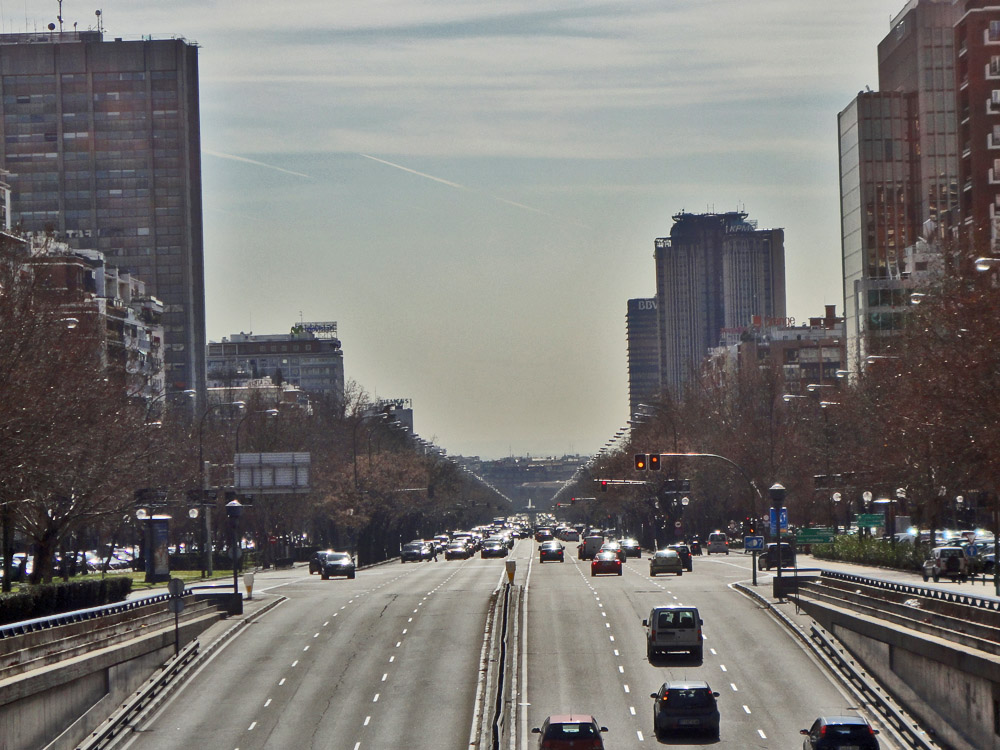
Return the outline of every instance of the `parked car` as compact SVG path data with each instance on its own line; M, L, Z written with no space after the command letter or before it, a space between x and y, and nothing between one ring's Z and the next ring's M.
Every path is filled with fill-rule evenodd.
M539 547L539 562L541 563L547 560L554 560L560 562L564 562L564 547L559 541L554 540L543 542Z
M622 562L615 550L602 550L596 554L594 558L591 562L591 575L595 576L599 574L611 574L622 575Z
M945 546L932 549L929 556L922 566L922 577L925 582L932 578L937 583L942 576L964 582L968 576L968 562L963 548L956 546Z
M720 731L720 715L716 700L720 694L711 690L707 682L695 680L665 682L657 692L651 694L654 704L653 714L654 732L657 738L663 738L669 733L684 731L703 732L718 738Z
M859 750L879 750L879 743L875 736L879 733L862 717L853 715L845 716L822 716L816 719L809 729L801 729L799 733L806 737L803 743L803 750L845 750L850 747Z
M677 551L672 549L657 550L649 559L649 573L652 578L661 573L673 573L679 576L683 576L683 563Z
M729 555L729 543L727 533L716 531L709 534L706 552L710 555L714 553L725 554Z
M675 544L670 546L667 548L676 551L682 562L684 569L688 571L692 571L692 555L689 546L685 544Z
M654 607L647 618L641 622L646 629L647 658L652 659L659 653L678 652L687 652L700 660L703 656L703 637L702 628L703 622L696 607L688 605L665 605Z
M778 564L778 542L767 543L765 551L758 558L758 565L765 570L770 570L772 567L777 568ZM795 546L787 542L781 542L780 555L781 553L781 568L794 567L796 554Z
M641 546L637 539L631 538L622 538L619 543L626 557L632 557L641 558Z
M539 735L538 748L548 750L605 750L601 734L608 731L607 727L599 725L592 715L568 714L566 715L552 715L546 718L540 727L532 728L532 733Z
M349 579L354 579L356 572L355 562L350 554L346 552L339 552L332 551L326 552L320 569L320 573L323 580L327 580L332 576L343 576Z

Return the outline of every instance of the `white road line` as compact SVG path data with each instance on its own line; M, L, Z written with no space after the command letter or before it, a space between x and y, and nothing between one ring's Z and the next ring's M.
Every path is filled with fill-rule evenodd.
M640 742L644 741L644 737L642 732L638 730L636 731L638 739Z
M725 665L721 664L720 663L720 667L721 671L726 672L727 672L727 669Z
M314 634L313 638L317 638L319 635L318 631L316 634Z
M710 648L709 650L713 655L717 655L717 653L714 648Z
M614 648L613 653L616 657L620 656L619 650Z
M624 684L623 686L624 688L624 692L628 694L629 692L630 694L630 689L628 684Z
M382 677L381 681L384 682L387 680L388 674L389 673L384 673Z
M265 708L269 706L273 699L269 698L265 701L264 706Z
M323 623L323 627L324 627L328 626L330 621L329 620Z
M407 629L403 629L402 634L405 635L408 631Z
M621 665L619 665L618 668L620 674L624 674L624 667Z
M367 715L364 721L363 726L368 726L370 722L371 718L370 714L368 717Z
M303 649L304 652L306 652L309 650L310 646L308 645L306 645Z
M768 739L763 731L764 730L757 729L759 736L763 739Z
M634 716L636 715L636 710L634 706L630 706L629 709L631 715Z
M398 648L401 646L401 641L396 643L395 647Z
M734 692L738 692L738 690L737 686L733 683L730 683L731 687Z
M299 662L297 661L299 660L296 660L291 663L291 667L296 667Z
M378 702L380 695L381 694L377 693L374 695L373 702Z
M256 721L255 721L251 723L248 728L247 731L253 731L257 723Z
M393 663L395 658L394 654L393 656L390 656L389 661L389 663Z
M610 636L609 637L611 642L613 642L615 641L615 637L612 635ZM609 626L610 628L610 625Z
M361 746L361 742L359 740L355 745L353 750L359 750Z
M750 708L746 705L744 703L743 708L746 714L751 714L751 712Z
M286 678L282 678L279 682L278 684L279 686L283 686L286 680Z

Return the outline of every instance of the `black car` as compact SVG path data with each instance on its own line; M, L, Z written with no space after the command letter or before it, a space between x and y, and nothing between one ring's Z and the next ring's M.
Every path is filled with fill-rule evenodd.
M702 544L700 540L694 537L688 544L692 555L701 556L702 554Z
M321 572L326 556L335 553L331 550L315 551L310 558L309 563L309 575L321 573Z
M624 538L619 541L621 548L624 552L626 557L634 557L641 558L641 548L640 544L636 539L630 538Z
M654 724L654 732L657 738L662 738L669 733L690 731L703 732L715 737L719 737L720 727L720 715L716 700L720 693L713 692L707 682L695 680L664 682L658 692L650 694L654 704L653 714Z
M467 559L473 555L471 548L465 542L453 542L446 547L444 552L445 560L462 559Z
M856 750L879 750L879 744L875 736L878 732L861 716L850 716L836 715L834 716L822 716L816 719L810 729L801 729L800 733L806 737L803 743L803 750L845 750L850 747Z
M691 572L692 570L692 554L689 546L685 544L677 544L668 546L668 549L672 549L676 551L681 560L683 566L685 570Z
M778 567L778 543L769 543L764 553L759 556L758 565L765 570ZM787 542L781 542L781 568L794 567L795 561L795 550L794 546Z
M409 562L413 562L428 561L433 559L434 553L431 547L421 541L413 541L402 546L400 557L402 563Z
M346 552L325 552L323 562L319 572L323 580L327 580L332 576L343 576L349 579L354 579L356 570L355 563L350 554Z
M547 560L554 560L560 562L564 562L564 545L558 541L554 540L544 542L539 545L539 562L541 563Z
M510 551L503 539L487 539L484 542L480 552L481 558L498 557L506 557Z

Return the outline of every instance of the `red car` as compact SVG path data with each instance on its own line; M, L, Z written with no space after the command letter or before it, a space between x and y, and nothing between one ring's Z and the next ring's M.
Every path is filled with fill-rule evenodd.
M599 750L605 750L601 733L608 731L607 727L600 726L591 715L553 715L546 718L541 727L532 728L532 733L539 734L538 750Z
M622 575L622 562L618 555L615 551L608 550L597 553L591 563L591 575L595 576L599 574L613 574Z

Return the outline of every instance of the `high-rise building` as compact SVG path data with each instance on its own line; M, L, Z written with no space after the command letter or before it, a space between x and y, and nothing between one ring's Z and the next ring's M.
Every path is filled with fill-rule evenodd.
M660 341L658 326L656 297L628 299L626 324L630 415L639 413L639 403L651 404L657 399L661 391L660 374Z
M907 253L921 238L933 240L942 228L954 225L958 200L959 145L957 138L954 27L962 12L961 0L910 0L890 23L890 30L878 46L879 91L861 92L838 116L845 330L849 371L857 372L868 355L879 353L900 327L908 299Z
M660 339L660 369L662 386L677 393L696 371L711 349L727 342L725 329L734 329L757 316L767 319L785 318L786 310L783 229L758 230L755 221L748 221L746 212L737 211L721 214L676 214L669 238L659 238L655 242L658 323Z
M961 189L959 212L964 237L974 255L1000 255L1000 5L994 0L969 0L966 4L966 11L956 26L958 107L959 111L959 140L962 146L959 174Z
M102 251L108 263L127 270L147 283L151 293L163 301L165 379L168 388L205 390L205 315L197 46L182 39L104 40L102 31L0 34L0 166L9 171L12 222L30 234L53 232L73 248Z

